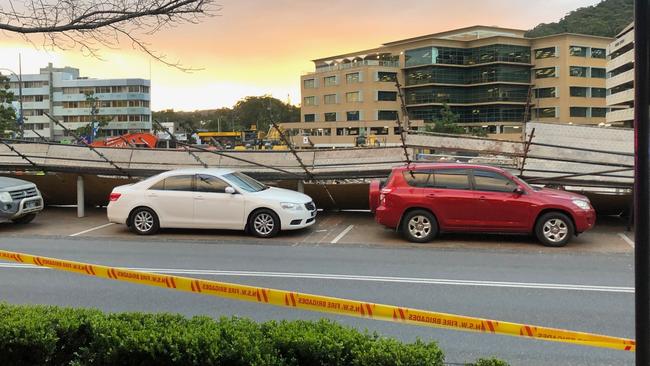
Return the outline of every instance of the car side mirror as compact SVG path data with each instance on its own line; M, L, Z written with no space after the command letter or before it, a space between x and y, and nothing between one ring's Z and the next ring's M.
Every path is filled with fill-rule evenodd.
M526 192L520 187L516 187L513 192L514 194L518 195L522 195Z
M225 193L231 194L235 194L236 192L236 190L232 187L229 186L225 188Z

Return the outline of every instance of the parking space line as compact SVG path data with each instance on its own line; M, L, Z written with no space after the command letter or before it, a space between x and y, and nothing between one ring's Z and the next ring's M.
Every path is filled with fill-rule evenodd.
M336 237L329 243L334 244L336 243L346 235L354 226L355 225L350 225L344 230Z
M635 242L626 235L624 234L626 233L618 233L619 238L620 237L628 244L633 248L635 248Z
M73 237L97 230L113 225L115 224L113 223L110 223L106 224L99 226L86 230L76 233L69 235L69 237Z

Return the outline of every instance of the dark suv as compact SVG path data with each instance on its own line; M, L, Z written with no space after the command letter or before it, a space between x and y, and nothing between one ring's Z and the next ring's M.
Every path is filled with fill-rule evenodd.
M592 228L595 223L595 212L586 196L558 190L535 188L504 170L496 167L460 164L410 164L412 165L394 168L383 188L378 181L372 182L370 190L370 206L378 223L401 231L406 238L414 242L428 242L440 232L483 232L535 234L541 243L547 246L559 247L567 244L573 236Z

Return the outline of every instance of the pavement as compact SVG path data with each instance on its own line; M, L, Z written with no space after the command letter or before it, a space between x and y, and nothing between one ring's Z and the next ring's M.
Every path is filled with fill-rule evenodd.
M273 239L257 239L240 232L205 230L164 230L153 236L136 236L120 225L108 225L103 209L91 209L85 218L77 219L75 207L48 208L29 225L0 224L0 249L120 267L140 268L195 277L332 296L507 321L598 333L629 338L634 338L634 262L631 233L625 233L625 222L615 218L600 218L595 229L580 236L565 248L546 248L527 236L445 234L429 244L409 244L393 231L379 227L368 212L337 212L319 213L317 224L306 230L284 233ZM418 338L439 343L449 363L467 363L482 357L496 356L514 365L634 365L634 353L511 337L428 328L302 311L185 293L94 278L50 270L10 266L0 261L0 300L16 304L45 304L102 309L111 312L123 311L178 312L186 315L243 316L261 321L273 319L316 319L327 317L347 325L410 342Z

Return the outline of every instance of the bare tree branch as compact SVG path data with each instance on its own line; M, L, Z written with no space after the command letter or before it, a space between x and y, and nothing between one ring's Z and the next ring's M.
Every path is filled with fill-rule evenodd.
M23 0L21 5L15 0L8 0L8 8L0 5L0 31L16 32L29 40L28 35L41 34L43 38L43 47L49 49L78 49L86 54L99 58L99 48L104 47L115 48L119 43L121 37L129 40L133 48L141 51L166 65L188 72L196 69L184 67L180 64L167 61L165 56L151 49L141 37L149 36L162 29L185 23L196 24L204 17L215 15L221 8L212 0Z

